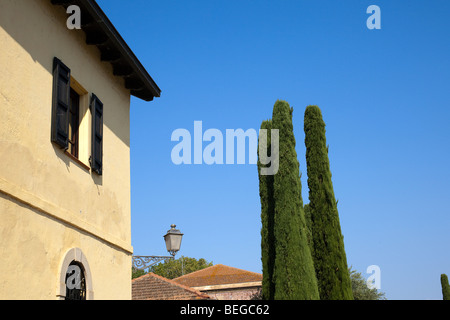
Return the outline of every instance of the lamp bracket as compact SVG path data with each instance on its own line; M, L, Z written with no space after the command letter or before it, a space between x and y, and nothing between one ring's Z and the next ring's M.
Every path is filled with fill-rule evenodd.
M162 261L172 260L175 258L172 256L132 256L132 260L133 268L139 270L143 270L147 269L155 264Z

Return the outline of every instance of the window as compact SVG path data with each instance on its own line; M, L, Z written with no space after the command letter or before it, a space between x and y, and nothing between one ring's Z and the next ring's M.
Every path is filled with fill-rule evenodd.
M86 281L83 267L80 263L76 261L72 261L69 266L67 270L65 279L66 289L65 300L86 300Z
M94 294L92 276L87 258L80 248L71 248L66 253L61 261L60 270L57 278L56 295L60 300L93 300Z
M70 69L65 66L59 59L55 58L54 60L53 73L54 80L53 81L53 95L52 118L52 131L51 140L62 148L66 150L68 147L68 115L70 91Z
M79 127L79 122L80 114L79 116L80 108L80 97L77 92L71 88L70 91L69 117L68 148L68 152L74 157L78 158L78 150L79 146L78 142L79 134L78 135Z
M92 170L101 176L102 172L102 157L103 135L103 105L102 103L95 94L92 94L91 102L92 126L92 137L91 148L92 148L90 161Z
M89 170L87 163L90 163L92 171L99 175L102 175L103 167L103 104L99 98L93 93L89 102L89 94L71 75L71 71L62 61L55 57L53 68L53 94L52 109L51 140L84 167ZM91 117L89 121L89 113Z

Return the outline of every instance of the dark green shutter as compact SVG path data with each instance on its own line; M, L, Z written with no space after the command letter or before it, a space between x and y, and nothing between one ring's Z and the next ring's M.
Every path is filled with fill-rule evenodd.
M70 84L70 69L57 58L55 56L53 66L53 90L52 113L51 141L59 145L61 148L66 150L68 147L69 119Z
M91 157L91 167L93 171L100 175L102 174L102 162L103 140L103 104L98 98L95 94L92 94L90 107L92 116L92 139L91 146L92 144Z

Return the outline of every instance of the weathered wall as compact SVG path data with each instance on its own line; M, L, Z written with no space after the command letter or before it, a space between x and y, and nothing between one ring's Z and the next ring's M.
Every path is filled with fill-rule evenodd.
M223 300L251 300L253 296L257 294L258 292L258 288L247 288L243 289L227 289L223 290L201 291L206 294L212 298L212 299Z
M100 299L131 299L131 232L130 219L129 92L124 88L122 79L113 76L111 65L100 61L100 53L96 47L86 45L84 31L66 29L67 15L62 7L54 6L47 0L1 0L0 6L0 228L0 299L20 299L24 298L43 299L55 299L60 266L66 252L73 247L80 248L88 260L91 272L94 297ZM53 59L56 55L72 70L72 76L90 93L94 93L104 102L103 175L99 176L80 166L50 141L53 78L52 73ZM87 164L90 143L80 144L80 160Z

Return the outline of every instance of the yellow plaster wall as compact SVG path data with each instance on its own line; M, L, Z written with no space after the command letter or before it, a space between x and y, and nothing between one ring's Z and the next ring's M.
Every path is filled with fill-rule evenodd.
M0 247L0 299L20 299L24 298L43 299L56 299L56 285L60 271L59 266L64 253L71 248L77 247L82 249L89 262L92 275L94 295L95 299L131 299L131 242L130 191L129 116L130 94L123 86L123 79L113 76L110 64L100 61L100 54L96 46L86 46L84 32L79 30L67 30L66 23L67 15L62 7L51 5L50 0L0 0ZM104 103L103 175L99 176L84 169L50 141L53 76L52 72L53 60L55 56L62 60L71 70L73 77L90 93L95 93ZM86 141L80 156L85 164L90 142Z

